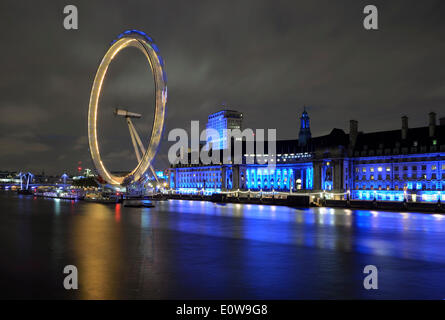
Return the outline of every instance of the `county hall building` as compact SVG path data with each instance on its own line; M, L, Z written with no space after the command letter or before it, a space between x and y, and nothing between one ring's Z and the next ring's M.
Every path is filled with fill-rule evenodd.
M270 170L267 165L247 160L263 156L252 153L246 153L244 145L242 164L180 164L172 165L169 171L169 182L171 189L179 193L200 193L209 194L230 191L268 191L302 193L322 193L329 198L338 195L348 196L352 199L403 201L405 199L413 201L445 201L445 118L441 118L437 123L435 112L430 112L428 126L409 128L407 116L402 116L401 129L366 133L359 131L358 122L351 119L349 133L335 127L328 135L312 137L310 127L310 118L306 110L301 114L298 140L281 140L276 142L276 166ZM218 132L225 128L242 128L242 114L232 110L223 110L209 116L207 127L215 128ZM220 141L221 149L227 145L226 141ZM267 142L265 148L267 154Z

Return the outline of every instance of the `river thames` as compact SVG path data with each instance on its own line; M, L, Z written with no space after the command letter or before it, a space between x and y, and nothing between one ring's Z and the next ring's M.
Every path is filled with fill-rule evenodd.
M174 200L155 202L156 208L127 208L120 205L108 205L78 201L47 199L20 195L10 192L0 192L0 298L75 299L445 299L445 215L322 208L298 209L275 206L229 204L220 205L208 202ZM79 290L65 290L63 286L63 269L67 264L78 267ZM378 269L378 290L365 290L363 286L363 267L374 264Z

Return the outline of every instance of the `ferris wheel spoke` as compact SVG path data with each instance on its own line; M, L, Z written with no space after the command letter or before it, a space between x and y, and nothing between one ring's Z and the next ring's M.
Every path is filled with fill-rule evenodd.
M136 142L135 134L132 129L132 123L130 118L127 118L127 123L129 127L129 130L132 142L135 152L138 163L141 161L141 155L139 151L138 146ZM144 150L143 153L145 153Z
M127 118L127 122L129 127L130 133L132 137L134 147L138 158L138 162L140 162L140 156L138 151L140 150L142 154L145 154L145 149L143 145L142 141L132 121L131 122L131 118ZM150 163L149 168L152 173L153 177L155 178L158 183L160 182L152 165ZM139 150L137 147L133 139L135 139L139 147Z
M136 130L136 129L133 124L130 118L129 121L129 127L130 131L132 131L138 145L140 149L142 154L144 154L145 153L145 149L142 142L140 137Z

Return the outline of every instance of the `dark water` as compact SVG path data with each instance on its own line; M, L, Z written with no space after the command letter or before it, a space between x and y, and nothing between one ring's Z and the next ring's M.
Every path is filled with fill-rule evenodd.
M298 210L284 207L228 204L224 205L203 202L181 201L156 202L156 208L125 208L119 205L109 205L37 198L0 192L0 298L125 299L206 299L210 298L287 299L301 299L400 298L445 299L445 216L320 208L316 209ZM363 289L363 267L369 264L377 266L379 273L379 290L368 290ZM67 265L76 265L79 273L79 289L68 291L63 288L63 268Z

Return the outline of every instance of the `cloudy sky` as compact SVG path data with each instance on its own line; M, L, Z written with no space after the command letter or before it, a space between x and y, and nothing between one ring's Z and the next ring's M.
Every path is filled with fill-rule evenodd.
M427 112L434 111L445 117L445 1L372 0L236 1L109 1L43 1L1 0L0 5L0 170L30 170L55 174L74 171L79 160L85 168L91 166L87 137L87 115L90 90L97 67L110 42L122 31L131 28L143 30L154 38L166 62L169 92L166 132L174 128L190 128L190 120L199 120L204 128L207 115L220 109L222 103L245 114L244 128L276 128L280 139L296 138L299 126L298 118L304 105L308 106L313 135L326 134L334 127L347 130L349 119L358 119L360 131L399 129L401 114L409 115L410 126L421 126L427 124ZM104 88L99 125L102 155L112 171L130 169L135 163L128 130L123 120L112 116L113 107L122 106L145 115L136 124L142 136L148 135L153 109L153 86L151 74L141 54L132 48L120 54L113 63ZM363 27L363 9L366 4L375 4L379 10L379 31L366 31ZM68 4L77 5L79 12L79 30L63 29L63 7ZM169 144L164 138L156 166L160 169L167 167L166 154Z

